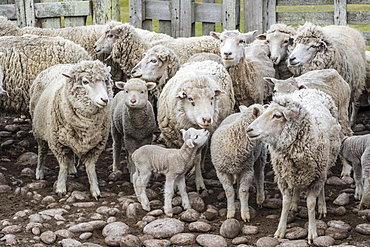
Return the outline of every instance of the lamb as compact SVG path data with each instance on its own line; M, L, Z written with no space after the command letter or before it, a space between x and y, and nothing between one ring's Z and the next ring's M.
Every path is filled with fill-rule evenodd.
M227 198L227 218L231 218L235 217L235 195L233 185L233 177L236 176L238 183L238 192L240 201L241 213L241 218L245 221L250 221L250 214L248 204L249 193L248 191L254 175L257 191L257 204L260 205L264 202L264 169L266 161L267 151L265 146L262 142L249 139L245 133L248 125L263 113L264 107L258 104L254 104L248 107L240 105L240 112L231 115L224 119L220 125L213 134L211 140L210 149L212 162L215 168L218 178L222 184Z
M288 26L286 24L278 23L275 24L271 25L269 29L266 33L258 35L256 38L258 40L263 40L269 48L269 56L272 61L274 65L275 71L276 73L275 78L280 79L287 79L293 75L288 69L287 64L288 52L288 48L293 44L294 36L296 35L296 31L294 27Z
M141 146L152 143L154 133L157 127L156 124L153 108L151 104L148 100L148 90L152 90L157 84L149 82L134 78L125 83L121 82L116 82L116 86L123 90L115 95L112 105L111 128L111 132L113 143L113 171L117 171L120 163L120 154L123 140L127 155L131 181L132 181L132 175L135 170L131 157L132 153Z
M222 120L232 113L235 102L233 88L231 79L224 66L214 61L208 60L201 62L185 63L172 78L167 83L164 87L158 99L158 115L157 120L161 135L168 147L180 147L183 143L182 136L178 134L180 129L187 129L191 127L209 129L211 133L215 130ZM196 186L197 191L205 188L201 173L200 165L201 153L205 149L201 148L198 155L195 160Z
M317 237L315 214L316 199L318 198L318 209L319 217L326 216L326 206L324 194L324 186L327 176L328 169L333 166L340 150L341 141L340 138L340 128L335 116L329 109L336 106L331 97L321 91L314 89L307 89L293 92L292 94L282 94L275 96L273 100L261 116L252 122L247 129L247 133L250 139L255 141L260 140L268 145L276 181L283 196L283 207L278 228L274 235L280 238L284 237L287 225L287 218L289 209L297 210L300 191L302 189L307 189L307 197L308 219L309 222L307 239L309 243Z
M216 42L208 36L184 38L180 38L154 41L153 42L149 42L141 38L132 26L125 23L108 30L95 44L95 50L98 54L105 53L110 54L113 60L120 64L122 70L123 70L128 76L136 64L140 62L143 53L153 46L161 44L166 46L173 50L177 55L181 64L185 63L191 55L203 52L210 52L219 54L217 41Z
M184 142L180 149L171 148L173 149L166 148L156 145L145 145L136 150L132 155L132 158L135 164L136 170L133 176L134 188L136 195L144 210L150 211L149 201L146 195L145 190L147 184L153 172L164 174L166 177L164 193L164 211L166 215L172 217L173 213L172 206L172 199L174 192L174 184L176 184L182 198L182 205L184 209L190 209L191 207L186 190L185 177L186 172L193 166L193 161L199 148L206 143L210 134L208 130L190 128L187 130L181 129Z
M83 60L90 60L91 58L86 51L81 46L60 37L52 37L29 35L23 36L8 36L0 37L0 65L2 68L3 76L2 88L8 92L9 97L0 97L0 107L3 111L21 113L28 115L29 93L29 88L32 82L40 72L51 66L58 64L77 63Z
M365 46L364 39L360 32L347 26L338 26L334 25L322 27L306 22L304 25L298 28L297 33L288 61L288 68L296 77L312 70L329 69L329 68L336 69L343 78L351 87L350 125L353 126L356 122L356 117L359 105L359 98L365 88L366 69Z
M268 84L262 78L267 76L272 77L276 74L272 62L268 57L268 52L264 44L252 44L247 48L246 48L248 40L252 38L256 31L245 33L241 33L237 30L228 31L226 30L221 33L211 32L211 36L220 41L220 52L225 66L231 77L233 82L235 98L236 102L235 107L235 111L237 111L239 106L242 105L248 106L256 103L263 104L263 102L268 96L272 94L272 90Z
M369 159L370 147L370 134L366 134L366 135L346 137L343 138L340 153L342 156L352 164L354 172L354 177L356 185L355 196L354 194L355 199L360 200L359 209L365 209L369 206L370 200L370 163Z
M31 86L30 91L30 112L32 119L32 128L33 134L38 144L38 162L36 172L36 179L44 179L44 173L43 168L49 147L57 159L60 167L56 188L56 193L63 196L66 192L67 171L73 160L74 154L79 158L79 162L86 165L86 172L89 179L91 195L96 199L101 195L98 185L97 176L95 170L95 164L108 139L110 123L110 106L113 95L110 68L98 60L93 61L84 61L74 64L61 64L50 67L39 74Z

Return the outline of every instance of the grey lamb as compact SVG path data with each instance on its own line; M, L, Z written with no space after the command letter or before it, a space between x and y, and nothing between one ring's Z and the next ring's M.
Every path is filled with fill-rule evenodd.
M196 155L197 150L206 143L210 134L209 130L189 128L188 130L181 129L184 142L180 149L170 148L166 148L156 145L145 145L135 151L132 155L132 159L135 163L136 171L133 176L134 187L136 195L144 210L149 211L150 209L149 201L146 195L145 190L152 173L163 173L166 177L164 195L164 210L165 214L171 217L173 213L172 208L172 199L174 192L174 185L176 184L182 198L182 206L186 209L191 208L188 196L186 191L185 176L186 172L193 166L193 161Z

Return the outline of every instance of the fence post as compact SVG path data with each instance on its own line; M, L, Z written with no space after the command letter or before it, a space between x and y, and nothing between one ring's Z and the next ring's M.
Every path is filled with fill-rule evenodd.
M223 0L223 25L223 29L231 30L238 29L239 27L238 22L239 24L238 17L239 16L240 18L240 15L236 12L240 12L237 9L237 2L241 3L240 2L239 0Z
M108 21L111 20L115 20L120 21L120 1L118 0L92 0L93 8L93 24L104 24Z
M138 28L142 28L143 16L144 11L143 8L143 0L138 0L140 1L129 1L130 11L130 24Z
M264 28L263 21L263 1L248 0L244 0L244 13L245 11L244 20L244 27L245 31L259 30L258 31L258 33L263 33L263 26Z
M19 1L15 1L16 15L17 19L17 23L19 27L31 26L35 26L35 17L34 12L35 14L34 7L34 1L32 0L17 0Z
M216 29L216 25L214 23L210 23L204 22L202 24L202 35L209 35L211 31L217 30ZM204 0L201 2L206 3L213 3L216 1L214 0Z
M334 24L337 25L347 25L347 0L334 0Z
M264 15L265 17L263 23L263 28L261 31L261 32L265 32L269 29L271 25L276 23L276 0L264 0L265 4L264 9ZM248 30L246 31L250 31L252 30Z

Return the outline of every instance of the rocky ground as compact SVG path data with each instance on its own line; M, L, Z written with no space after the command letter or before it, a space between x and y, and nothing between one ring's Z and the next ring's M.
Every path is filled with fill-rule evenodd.
M204 171L204 176L208 190L199 194L194 191L194 177L186 179L193 210L182 211L181 198L177 195L173 201L175 216L171 218L166 217L161 210L163 203L163 177L152 178L147 193L151 201L152 211L148 213L142 210L136 198L126 170L111 173L112 156L111 141L107 145L96 166L102 198L96 200L91 197L88 190L88 180L83 166L78 167L78 177L69 176L68 181L68 194L61 198L53 192L53 185L58 175L58 165L52 154L47 155L46 180L35 181L35 173L37 158L37 147L31 131L31 121L25 117L2 113L0 118L0 246L131 246L210 246L214 247L231 246L300 246L309 246L305 238L307 234L307 211L304 192L301 196L299 212L290 214L286 239L279 240L272 238L278 224L281 208L281 195L274 181L270 163L266 167L265 191L266 200L262 207L257 207L253 187L249 200L252 218L250 222L243 222L238 214L236 219L226 220L226 198L208 157ZM370 209L359 211L357 207L359 202L354 199L354 184L353 179L340 180L341 167L337 165L331 169L326 187L326 198L328 210L327 217L317 221L319 236L311 246L370 246ZM365 108L360 114L355 130L355 134L365 134L370 132L370 110ZM126 159L122 154L122 169L126 164Z

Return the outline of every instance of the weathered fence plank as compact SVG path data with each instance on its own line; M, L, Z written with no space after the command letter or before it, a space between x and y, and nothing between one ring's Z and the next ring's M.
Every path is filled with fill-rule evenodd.
M61 28L61 20L60 16L65 14L63 14L59 15L59 12L63 12L64 8L58 0L41 0L41 3L37 6L35 3L35 15L36 19L38 18L40 19L36 21L36 26L46 28ZM53 3L53 5L50 4Z
M15 4L3 4L5 5L1 5L0 11L0 15L3 16L7 17L9 19L17 19L16 15L16 11Z
M348 24L353 25L359 25L370 24L370 12L368 11L350 11L347 13L348 17Z
M347 0L334 0L334 24L337 25L347 25Z
M35 4L35 13L37 18L50 18L64 16L86 16L91 14L90 7L89 8L90 3L87 1L82 1L60 2L50 2L51 0L46 0L49 1L49 2L39 3ZM59 0L55 0L53 1L57 1Z
M245 10L244 17L244 26L245 30L249 31L254 30L258 30L259 34L264 32L263 17L263 1L245 1L244 4L244 12Z
M333 24L334 14L333 12L277 12L277 22L284 23L288 25L301 25L305 23L306 21L314 23L318 25L329 25Z
M194 8L195 17L195 21L197 21L202 22L202 35L209 35L210 32L216 30L216 26L215 24L216 22L220 23L221 19L216 20L218 21L212 21L212 17L216 16L220 17L216 12L212 12L213 9L221 7L220 6L220 4L213 4L216 2L213 0L203 0L203 4L199 4L195 3ZM203 22L202 18L204 18L203 17L206 17ZM202 6L206 6L206 8L202 8ZM219 14L221 11L218 12Z
M280 6L288 6L305 5L333 5L333 0L322 0L316 1L298 0L277 0L277 5Z
M93 7L93 23L96 24L104 24L108 21L111 20L115 20L119 21L120 19L120 15L119 0L91 0Z

